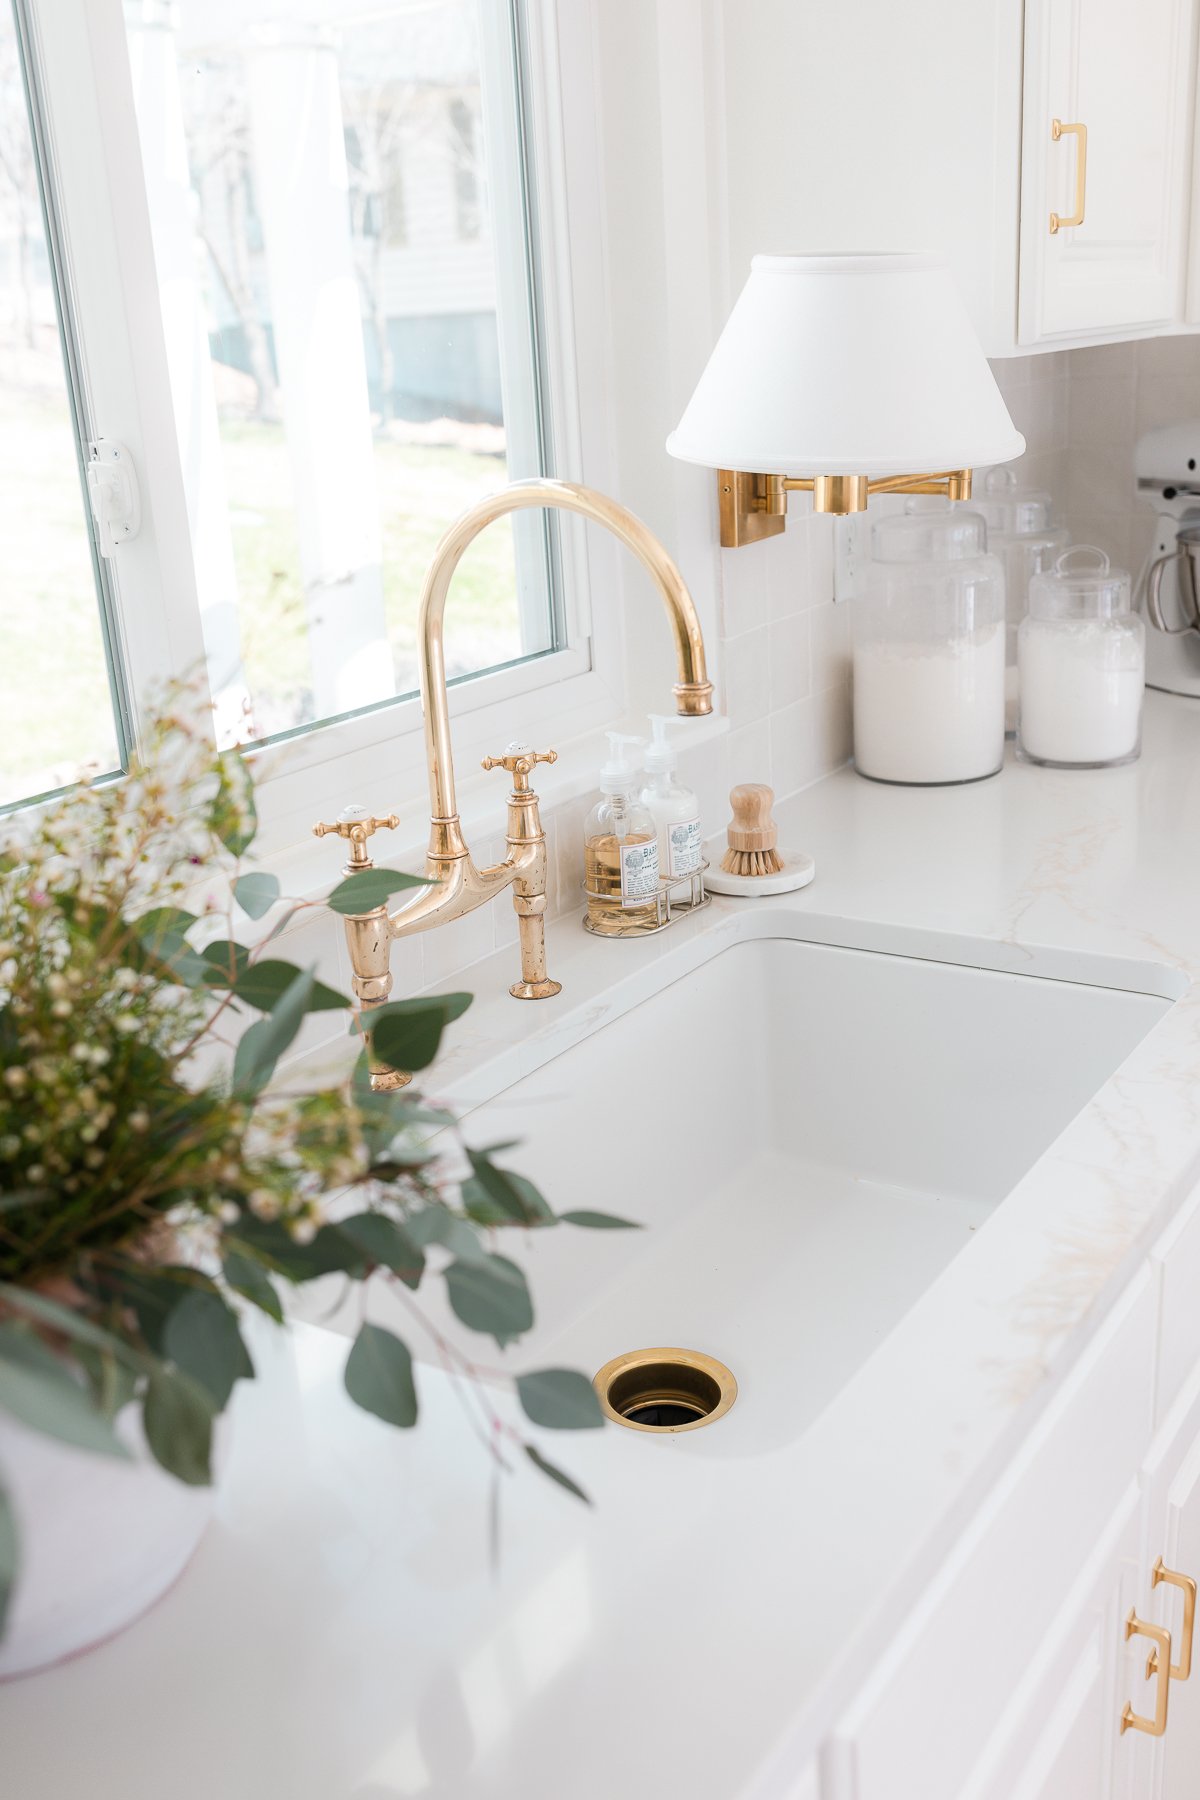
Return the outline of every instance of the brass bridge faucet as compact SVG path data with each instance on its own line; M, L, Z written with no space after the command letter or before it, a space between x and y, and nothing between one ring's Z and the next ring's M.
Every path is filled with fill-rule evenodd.
M483 769L502 767L514 777L507 810L507 853L500 863L480 870L474 864L462 832L456 804L443 643L443 616L450 582L466 548L487 525L511 512L536 507L571 511L612 531L644 564L664 600L674 639L679 677L673 691L680 716L705 715L712 711L712 683L707 679L703 639L694 603L673 560L646 526L620 504L586 486L549 480L516 481L476 504L449 528L435 551L422 591L418 624L420 688L424 718L431 815L425 874L432 885L415 893L390 914L385 904L345 920L355 994L366 1009L385 1003L391 991L390 950L392 940L448 923L512 888L520 935L521 977L509 990L516 999L544 999L560 992L560 984L547 976L544 931L547 853L537 798L528 781L536 763L556 761L556 751L538 752L516 743L501 757L484 758ZM350 842L347 875L372 867L367 840L377 830L398 825L395 813L378 819L352 806L333 824L316 824L315 835L338 834ZM406 1084L407 1074L373 1063L372 1085L380 1091Z

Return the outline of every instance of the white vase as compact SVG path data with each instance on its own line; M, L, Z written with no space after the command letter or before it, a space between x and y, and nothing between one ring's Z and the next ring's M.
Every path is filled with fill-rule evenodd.
M127 1407L118 1421L119 1434L133 1453L130 1461L86 1453L33 1431L0 1413L0 1474L14 1509L19 1537L17 1578L4 1636L0 1640L0 1680L26 1674L92 1648L133 1622L168 1590L185 1568L208 1524L214 1505L214 1489L187 1486L163 1471L146 1450L138 1409Z

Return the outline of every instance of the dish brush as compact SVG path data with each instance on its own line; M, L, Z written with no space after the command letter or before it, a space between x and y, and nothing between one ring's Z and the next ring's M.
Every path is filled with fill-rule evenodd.
M812 880L816 869L812 858L804 853L778 850L778 830L772 816L774 792L767 784L741 784L731 789L730 800L733 816L727 828L727 848L718 870L710 870L706 877L706 887L713 892L736 895L753 894L778 894L802 887Z

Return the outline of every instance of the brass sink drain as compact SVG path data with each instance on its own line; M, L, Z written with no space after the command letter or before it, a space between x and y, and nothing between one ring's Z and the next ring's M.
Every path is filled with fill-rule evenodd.
M705 1354L672 1347L657 1347L627 1353L610 1360L592 1379L605 1414L621 1425L647 1432L671 1433L696 1429L714 1422L731 1408L737 1396L737 1382L727 1366Z

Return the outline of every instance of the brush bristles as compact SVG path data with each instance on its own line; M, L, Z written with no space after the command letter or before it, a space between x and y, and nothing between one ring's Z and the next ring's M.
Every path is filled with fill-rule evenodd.
M783 860L776 849L746 851L729 848L721 860L721 870L735 876L752 878L773 875L783 871Z

